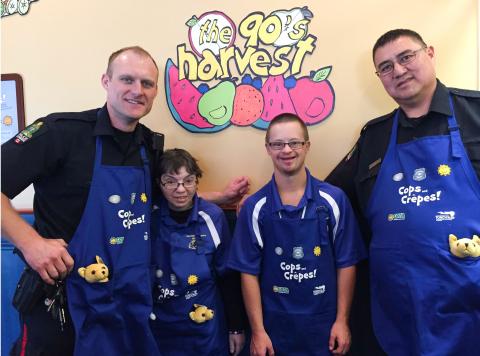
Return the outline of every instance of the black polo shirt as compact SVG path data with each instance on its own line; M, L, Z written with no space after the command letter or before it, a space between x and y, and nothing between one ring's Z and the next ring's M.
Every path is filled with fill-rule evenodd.
M1 146L1 191L11 200L32 183L35 190L34 201L35 227L41 236L55 238L62 238L69 243L79 223L87 200L93 172L97 137L101 135L103 143L103 152L102 163L109 165L141 166L140 145L145 145L151 166L163 149L163 136L153 132L140 123L133 133L122 132L112 127L106 106L102 108L74 113L54 113L38 120L6 143Z
M448 118L451 114L448 97L451 93L456 120L460 129L462 140L475 171L480 180L480 92L476 91L447 88L437 79L437 84L428 113L424 116L419 118L407 118L404 112L400 109L398 135L397 139L398 143L404 143L421 137L448 134ZM368 122L362 130L361 135L354 148L337 166L325 180L340 187L346 192L355 208L363 215L367 205L389 142L395 110L386 115Z

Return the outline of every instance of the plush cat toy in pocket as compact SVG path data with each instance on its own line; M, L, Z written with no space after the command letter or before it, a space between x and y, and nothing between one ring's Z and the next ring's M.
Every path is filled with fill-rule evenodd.
M82 267L77 270L80 276L90 283L104 283L109 281L109 272L108 268L104 263L101 257L96 256L97 263L93 263L86 267Z
M460 258L471 257L480 257L480 239L477 235L473 235L472 239L468 238L462 238L458 239L454 234L449 234L449 240L450 252L455 256Z

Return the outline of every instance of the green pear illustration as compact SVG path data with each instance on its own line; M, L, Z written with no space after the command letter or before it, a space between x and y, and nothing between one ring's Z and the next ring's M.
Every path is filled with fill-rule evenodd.
M198 110L201 116L205 118L210 123L216 126L222 125L226 123L231 119L233 111L233 105L235 93L235 85L229 81L223 81L216 86L205 93L200 99L198 105Z

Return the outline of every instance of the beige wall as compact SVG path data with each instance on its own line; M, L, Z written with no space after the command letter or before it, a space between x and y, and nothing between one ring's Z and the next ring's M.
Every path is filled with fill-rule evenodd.
M218 188L236 175L245 174L250 176L254 190L259 189L270 176L272 167L263 147L264 132L250 127L232 127L215 134L193 134L186 131L173 120L166 105L163 80L165 61L171 56L176 63L176 45L188 42L185 23L191 16L218 9L230 16L237 25L248 13L261 11L267 14L274 10L307 5L314 15L308 31L318 38L315 52L304 60L302 75L326 65L334 65L329 78L336 93L335 111L326 121L310 128L312 147L307 164L316 176L324 178L354 143L363 124L370 119L393 109L396 105L384 92L371 64L371 47L379 35L393 28L411 28L419 32L427 43L434 46L437 57L437 75L446 85L474 89L478 88L477 0L405 0L401 2L389 0L335 1L275 1L271 0L213 1L104 0L100 1L72 0L66 1L40 0L31 4L30 12L26 16L14 15L1 19L1 73L20 73L24 80L25 104L27 123L53 111L75 111L101 106L106 98L100 83L100 75L104 71L108 55L120 47L137 44L150 51L161 67L159 93L153 111L142 121L153 129L167 134L166 147L184 147L196 155L206 173L201 186L203 190ZM24 197L17 199L17 207L30 207L31 192L27 192Z

